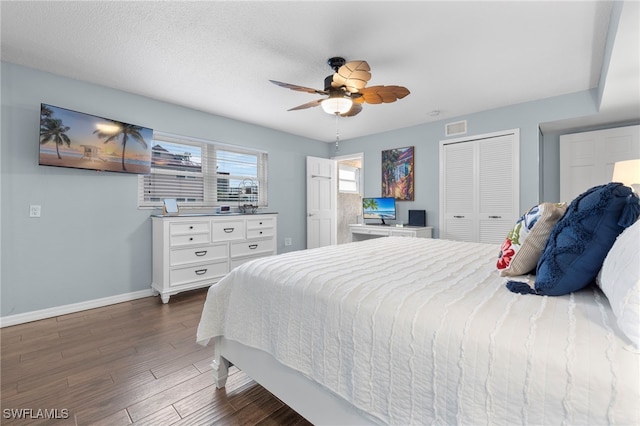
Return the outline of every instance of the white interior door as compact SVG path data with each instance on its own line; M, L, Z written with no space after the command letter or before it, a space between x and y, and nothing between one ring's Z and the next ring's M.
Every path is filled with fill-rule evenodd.
M329 159L313 157L307 157L306 177L307 185L307 248L315 248L336 244L337 237L336 216L337 188L337 161Z
M640 158L640 125L623 127L564 135L560 136L560 201L569 202L586 190L594 186L605 184L611 181L615 162Z

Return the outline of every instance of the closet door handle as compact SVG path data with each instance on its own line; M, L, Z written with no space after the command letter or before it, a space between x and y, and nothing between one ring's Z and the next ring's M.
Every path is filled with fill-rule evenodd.
M234 231L234 228L224 228L224 232L226 233L230 233Z
M207 271L206 267L205 269L195 270L195 274L198 275L202 275L206 273Z
M195 254L197 256L202 256L206 255L207 251L205 250L203 251L196 251Z

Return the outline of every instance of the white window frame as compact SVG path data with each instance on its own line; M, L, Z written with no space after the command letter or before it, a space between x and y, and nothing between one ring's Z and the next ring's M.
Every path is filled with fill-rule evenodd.
M360 193L360 170L359 168L346 165L338 163L338 191L341 193L351 193L355 194ZM355 183L355 190L343 189L341 184L344 182ZM341 175L342 170L348 171L354 173L354 179L348 179Z
M154 132L154 141L174 143L199 147L202 153L201 172L171 170L155 168L152 162L150 175L138 175L138 208L156 208L163 207L163 198L177 198L179 207L184 208L213 208L223 205L235 206L247 202L239 197L218 201L218 178L241 180L248 182L252 181L256 184L258 193L249 201L261 207L268 207L268 183L267 179L268 159L268 153L265 151L212 141L158 132ZM201 180L202 190L196 188L200 183L196 183L192 189L203 192L197 194L198 201L190 201L182 199L187 197L176 196L175 192L168 196L169 192L157 194L152 201L148 199L148 189L144 186L150 184L150 180L155 176L164 176L192 177ZM257 160L257 177L241 176L219 176L216 172L216 155L218 151L232 152L242 154L255 155Z

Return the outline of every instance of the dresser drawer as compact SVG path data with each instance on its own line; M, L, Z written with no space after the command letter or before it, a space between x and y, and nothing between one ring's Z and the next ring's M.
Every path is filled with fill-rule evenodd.
M274 218L260 218L256 219L248 219L247 222L247 230L258 229L273 228L275 224L276 223Z
M245 223L242 219L237 221L213 222L212 227L212 236L214 241L225 241L243 239L245 238Z
M171 235L170 240L170 246L174 247L177 246L181 246L195 244L205 244L210 242L210 237L208 233L204 234L198 234L176 235Z
M245 256L261 254L272 254L274 250L274 245L275 243L273 238L269 239L246 242L231 243L231 256L232 258L241 256Z
M170 235L193 234L208 234L210 230L210 221L202 221L200 222L195 222L173 223L170 224Z
M273 237L274 235L274 229L272 228L265 228L263 229L247 229L247 237L248 239L264 237Z
M415 232L411 231L392 230L390 234L391 236L408 237L415 237Z
M389 231L385 228L376 229L366 228L357 228L355 227L351 229L351 233L354 234L376 235L383 236L387 236L389 235Z
M227 274L229 269L227 261L214 263L182 268L172 268L170 272L170 286L177 286L192 282L200 281L218 278Z
M170 265L173 266L198 262L206 262L214 260L226 260L228 257L228 247L227 243L222 245L213 245L201 247L194 247L178 249L174 249L170 251Z

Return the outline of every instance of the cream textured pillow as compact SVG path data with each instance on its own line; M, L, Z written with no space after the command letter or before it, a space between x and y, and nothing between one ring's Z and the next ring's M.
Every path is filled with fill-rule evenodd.
M502 276L515 276L527 274L536 269L538 261L545 247L548 238L554 226L567 210L567 203L543 203L533 207L523 214L516 222L502 246L497 263L497 268Z
M620 330L629 338L636 348L640 350L640 220L636 222L621 233L608 253L596 281L608 299Z

